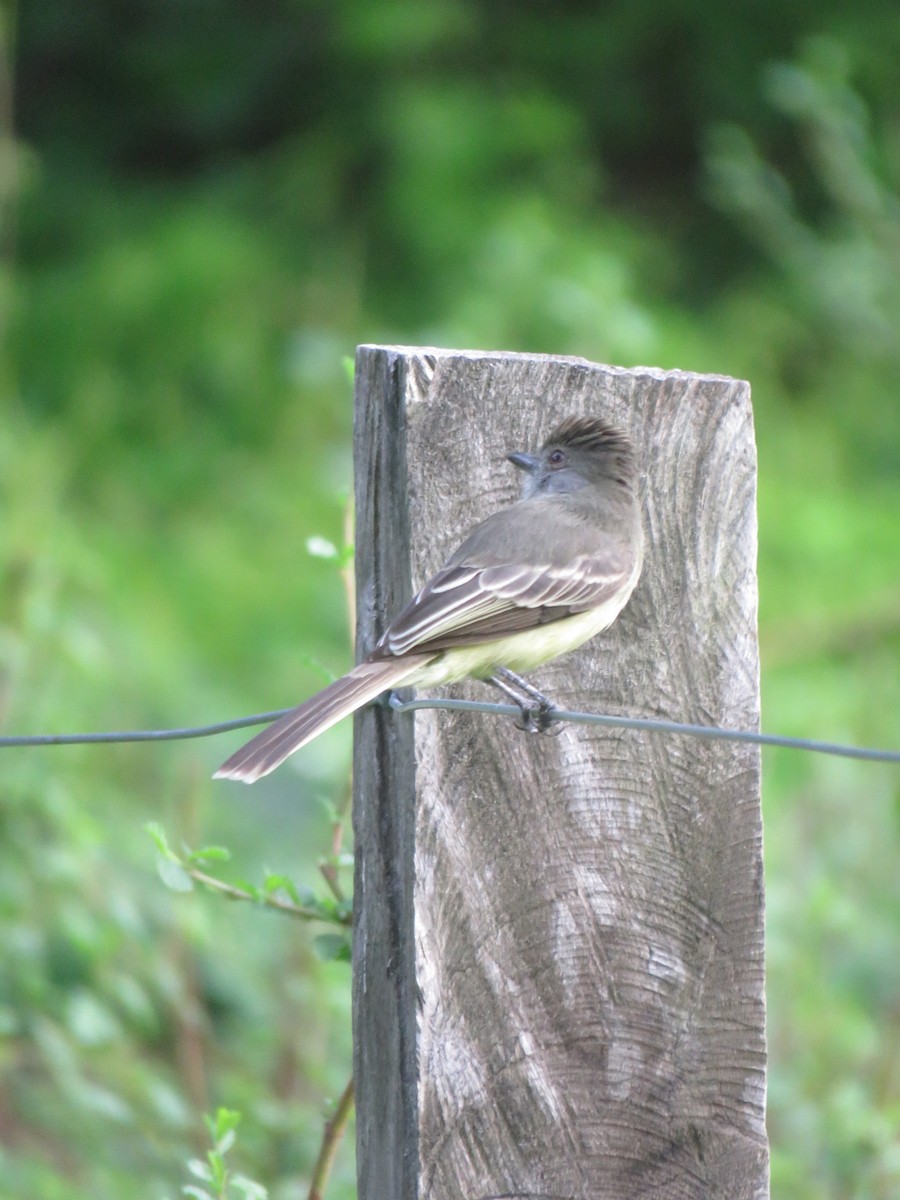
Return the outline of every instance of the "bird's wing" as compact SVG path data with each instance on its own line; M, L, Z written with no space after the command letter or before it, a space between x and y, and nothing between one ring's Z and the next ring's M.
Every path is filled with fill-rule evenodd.
M376 656L435 652L499 638L600 606L616 592L630 575L634 560L625 547L615 542L602 542L590 552L581 554L564 563L495 564L484 567L464 562L441 569L397 616L378 643Z

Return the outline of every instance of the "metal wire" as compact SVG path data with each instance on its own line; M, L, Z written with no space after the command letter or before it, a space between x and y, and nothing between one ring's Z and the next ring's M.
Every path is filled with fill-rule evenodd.
M653 719L583 712L554 708L548 714L549 720L741 742L794 749L862 760L900 764L900 751L856 746L786 736ZM0 737L0 748L78 744L103 744L174 740L204 737L273 721L292 710L283 709L199 727L113 732L8 736ZM517 717L521 712L515 705L444 698L403 700L392 694L386 703L395 712L402 713L423 709L441 709Z
M205 726L156 730L63 734L21 735L0 737L0 747L64 745L69 744L99 744L173 740L198 738L273 721L291 710L283 709Z
M757 732L652 719L582 712L553 708L548 714L549 720L643 730L713 739L737 741L769 746L783 747L865 760L900 763L900 751L861 747ZM404 712L422 708L440 708L463 711L499 713L518 717L520 710L514 705L450 699L401 701L393 695L389 703L395 711Z

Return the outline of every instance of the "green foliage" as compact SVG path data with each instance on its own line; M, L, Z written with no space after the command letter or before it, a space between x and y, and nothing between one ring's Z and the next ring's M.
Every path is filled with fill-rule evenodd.
M760 457L761 613L766 728L896 746L900 649L896 514L900 507L900 408L892 391L900 343L896 26L874 2L814 11L794 0L769 0L741 11L702 4L589 7L468 1L238 4L85 8L50 0L20 12L16 104L19 146L0 155L0 202L18 191L14 288L9 255L0 267L0 315L8 318L0 384L0 716L11 731L183 725L296 701L350 660L344 589L351 419L346 360L358 340L534 349L743 375L753 382ZM201 1114L223 1103L243 1112L241 1159L277 1200L304 1196L318 1154L324 1097L340 1094L349 1070L346 853L334 840L344 803L349 730L329 733L251 793L205 781L228 748L217 742L3 751L0 803L2 1190L37 1200L173 1196L192 1160L195 1194L253 1195L227 1165L233 1126L217 1114L207 1152ZM778 753L765 756L773 1191L780 1200L885 1200L898 1191L898 774L887 769ZM351 1155L338 1164L329 1200L353 1195ZM274 912L327 923L318 937ZM149 866L148 821L165 887Z
M723 206L738 217L785 276L808 321L836 344L837 351L895 368L900 354L900 206L896 195L900 184L900 162L893 162L876 136L870 113L850 83L851 65L844 47L829 37L809 40L798 63L776 63L766 73L766 91L774 107L791 120L819 198L815 217L805 220L797 194L804 181L802 172L796 186L761 155L743 130L724 126L714 133L710 162L714 190Z
M276 1178L282 1188L312 1172L321 1135L323 1098L340 1090L348 1072L349 1026L346 968L321 965L311 942L268 927L260 935L258 906L292 908L308 899L290 880L310 873L331 839L329 812L314 800L325 789L343 789L342 769L333 783L320 776L298 783L310 800L262 823L251 810L221 801L209 813L207 777L217 749L197 744L184 756L166 747L113 748L111 755L80 747L59 761L29 752L4 758L0 798L3 868L0 872L0 931L6 951L0 994L5 1095L10 1106L2 1191L17 1196L115 1197L170 1194L211 1094L255 1110L247 1152L259 1177ZM0 486L8 519L0 527L0 672L4 705L20 728L153 724L167 712L195 713L210 702L211 689L183 669L188 660L170 617L160 622L156 596L131 592L133 634L116 615L111 579L126 578L94 548L95 528L79 506L64 501L63 449L51 428L42 434L13 408L0 431ZM202 825L212 845L176 854L156 837L169 882L183 888L225 865L220 843L240 842L240 869L263 880L246 891L254 905L222 905L217 897L167 895L154 875L141 828L151 813L185 833ZM349 907L328 896L307 902L331 927L344 928ZM353 1170L345 1162L338 1172L345 1196ZM296 1045L295 1029L309 1029L310 1041ZM262 1116L256 1101L261 1087L269 1094Z
M230 861L232 855L228 849L220 846L209 846L179 854L172 850L163 828L157 822L149 822L146 829L158 848L157 870L163 883L174 892L190 893L197 883L232 900L244 901L307 921L319 921L347 928L352 924L352 907L336 882L338 868L352 866L352 856L342 855L320 860L320 870L324 863L323 875L336 894L319 898L311 888L298 885L285 874L266 872L262 886L243 881L236 883L228 882L201 869L206 864ZM349 962L349 940L345 934L325 934L314 939L313 948L322 960L338 959Z
M186 1185L181 1188L182 1194L190 1197L194 1200L233 1200L237 1197L242 1197L246 1200L267 1200L268 1192L265 1187L240 1174L234 1174L226 1164L226 1157L235 1144L235 1131L241 1119L241 1113L219 1107L215 1116L206 1116L205 1121L211 1137L212 1147L207 1153L205 1160L191 1158L187 1165L192 1175L202 1181L202 1186Z

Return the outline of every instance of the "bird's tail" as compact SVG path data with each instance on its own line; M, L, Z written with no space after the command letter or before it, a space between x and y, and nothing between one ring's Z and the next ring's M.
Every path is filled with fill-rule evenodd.
M423 654L364 662L308 700L284 715L240 748L216 771L213 777L235 779L249 784L270 773L288 757L323 731L416 671L430 657Z

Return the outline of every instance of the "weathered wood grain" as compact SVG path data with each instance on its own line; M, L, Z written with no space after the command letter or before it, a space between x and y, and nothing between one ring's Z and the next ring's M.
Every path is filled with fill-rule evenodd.
M584 1200L761 1200L768 1195L765 1096L763 890L758 750L741 744L567 725L558 737L527 736L499 717L428 711L402 717L371 709L357 715L355 756L356 922L353 950L360 1200L486 1200L491 1196ZM518 494L507 450L534 448L560 418L575 413L604 414L631 431L640 453L647 548L643 578L616 625L577 652L543 668L532 680L565 707L751 728L758 724L755 455L748 386L734 380L644 369L622 371L574 359L361 346L357 359L357 554L360 652L371 646L387 620L451 551L471 525ZM485 686L466 682L451 692L486 698Z

